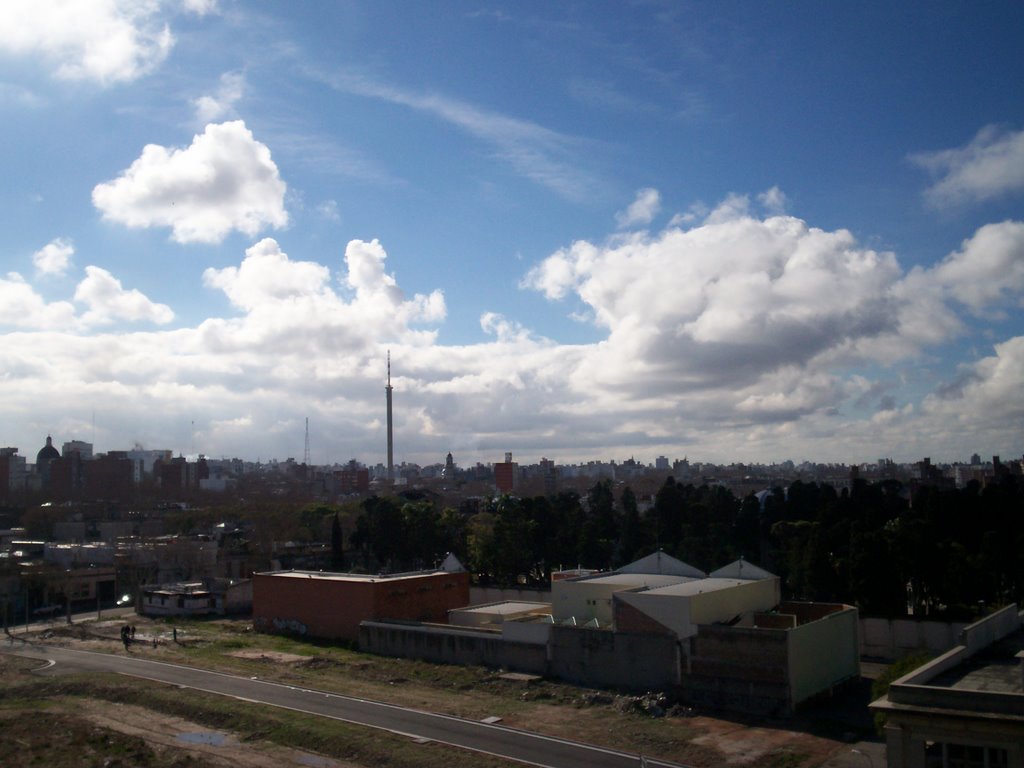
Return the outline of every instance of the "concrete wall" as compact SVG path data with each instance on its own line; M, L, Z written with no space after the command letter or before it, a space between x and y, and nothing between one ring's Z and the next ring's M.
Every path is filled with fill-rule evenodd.
M683 674L682 689L685 698L696 705L762 715L786 715L792 711L788 673L788 656L787 631L716 626L701 626L699 633L689 641L688 666L690 674Z
M359 632L359 645L361 650L382 655L419 659L437 663L494 667L536 674L547 674L546 646L505 641L500 634L445 626L416 623L403 624L367 621L361 624Z
M550 638L552 623L533 620L514 620L503 623L501 628L503 637L508 641L512 642L546 646Z
M979 651L1020 628L1021 624L1021 617L1016 604L1010 604L1004 608L964 628L959 639L959 644L966 647L969 655L973 655Z
M862 617L859 622L859 653L863 656L876 657L888 660L895 660L916 652L925 652L935 654L944 652L955 645L966 623L960 622L919 621L912 619L894 619Z
M639 691L656 690L667 691L679 683L678 643L671 636L627 633L553 625L551 632L551 651L550 674L570 682L591 686L608 687Z
M1015 630L1021 623L1016 605L1011 605L971 625L964 622L943 622L923 620L862 617L859 622L860 655L895 660L916 652L941 654L959 644L969 645L976 650L991 643L995 635L1003 636Z
M860 672L857 637L858 611L852 607L838 612L829 614L820 619L796 627L788 631L789 652L788 657L791 699L794 706L842 682L859 676Z

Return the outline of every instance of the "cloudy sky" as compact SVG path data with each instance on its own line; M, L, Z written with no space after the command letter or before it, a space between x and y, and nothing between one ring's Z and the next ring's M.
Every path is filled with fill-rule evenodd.
M46 438L91 440L98 451L141 446L248 459L302 457L307 417L312 461L384 460L386 354L391 351L397 461L492 462L511 450L519 461L684 457L714 461L966 460L973 452L1021 457L1024 449L1024 7L1021 3L525 2L244 2L240 0L5 0L0 6L0 212L0 442L33 457Z

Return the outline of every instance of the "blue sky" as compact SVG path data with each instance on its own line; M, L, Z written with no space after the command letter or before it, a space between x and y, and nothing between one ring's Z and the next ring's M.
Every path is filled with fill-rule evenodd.
M1018 3L537 3L233 2L226 0L13 0L0 8L0 205L6 238L0 253L0 442L33 456L46 437L93 440L98 452L133 446L248 458L302 456L307 416L313 461L383 460L385 356L392 350L397 460L433 463L452 450L459 464L499 460L508 449L521 461L683 457L714 461L967 459L972 452L1021 457L1024 431L1024 56L1024 8Z

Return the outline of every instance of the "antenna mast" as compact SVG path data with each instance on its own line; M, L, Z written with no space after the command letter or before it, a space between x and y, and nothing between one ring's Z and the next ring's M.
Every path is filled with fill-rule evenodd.
M304 454L303 463L308 467L310 464L310 450L309 427L309 420L307 416L305 419L305 435Z
M392 390L390 378L390 352L388 349L387 358L386 411L387 421L387 479L389 483L394 482L393 445Z

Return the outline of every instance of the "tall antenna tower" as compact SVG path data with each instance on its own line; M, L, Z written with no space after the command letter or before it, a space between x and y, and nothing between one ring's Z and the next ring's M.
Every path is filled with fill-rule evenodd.
M393 390L390 379L390 352L388 349L387 358L387 374L386 397L387 419L387 479L389 483L394 481L393 446L393 430L392 407L392 392Z
M309 420L307 416L305 419L305 435L304 454L303 463L308 467L310 464L310 449L309 426Z

